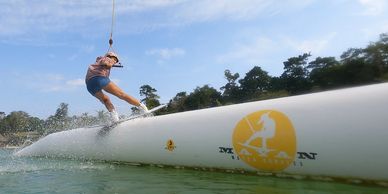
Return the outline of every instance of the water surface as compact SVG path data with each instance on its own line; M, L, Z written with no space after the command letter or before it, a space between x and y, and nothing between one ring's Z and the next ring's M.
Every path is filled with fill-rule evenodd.
M332 182L325 182L309 180L296 180L292 179L218 172L213 172L185 169L163 168L152 166L134 166L126 164L118 164L93 161L84 161L65 159L41 158L21 158L12 156L12 150L0 149L0 193L91 193L95 194L102 193L164 193L168 194L189 193L196 193L200 194L205 193L232 193L297 194L305 193L314 194L341 193L362 194L360 193L371 194L388 193L388 188L381 187L349 184Z

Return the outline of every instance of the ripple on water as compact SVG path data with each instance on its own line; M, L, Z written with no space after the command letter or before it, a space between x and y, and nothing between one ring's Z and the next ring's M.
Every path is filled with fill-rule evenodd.
M45 158L21 158L12 156L12 151L8 150L0 149L0 193L264 193L268 194L277 193L293 194L298 193L309 193L313 194L330 193L375 194L384 193L388 193L387 188L379 187L372 187L332 182L325 182L309 180L300 180L262 176L258 176L243 174L236 174L216 172L208 172L175 168L162 168L155 166L137 166L122 164L107 163L95 161L85 161L65 159Z

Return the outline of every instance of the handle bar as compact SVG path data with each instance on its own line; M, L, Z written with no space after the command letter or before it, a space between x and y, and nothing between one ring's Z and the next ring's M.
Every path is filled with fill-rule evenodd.
M122 63L119 63L116 65L111 66L114 67L123 68L124 66L120 64Z

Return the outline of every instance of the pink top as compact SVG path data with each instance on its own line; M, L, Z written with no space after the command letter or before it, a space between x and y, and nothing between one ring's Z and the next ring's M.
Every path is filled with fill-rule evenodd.
M88 69L85 80L87 81L92 78L98 76L109 77L111 67L115 62L114 60L108 57L103 57L101 56L96 58L96 63L92 64L88 67Z

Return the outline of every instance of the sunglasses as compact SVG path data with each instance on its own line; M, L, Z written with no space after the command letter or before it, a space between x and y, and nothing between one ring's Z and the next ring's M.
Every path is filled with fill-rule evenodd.
M112 56L107 56L112 59L113 59L117 62L118 61L116 57Z

